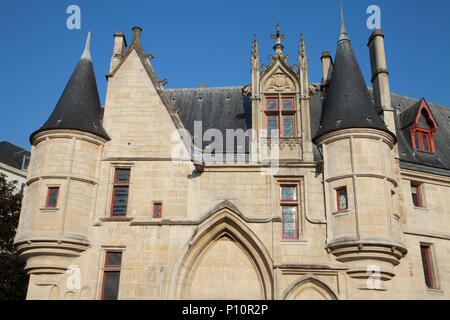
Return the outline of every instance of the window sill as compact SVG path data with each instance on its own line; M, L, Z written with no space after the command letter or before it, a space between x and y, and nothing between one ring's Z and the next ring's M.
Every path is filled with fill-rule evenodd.
M57 207L54 208L50 207L44 207L39 209L41 210L39 211L43 211L54 212L59 210L59 208Z
M416 210L428 212L430 210L428 208L424 207L418 207L414 206L415 211Z
M444 294L444 291L440 289L433 289L427 288L426 291L427 293L438 294Z
M100 218L98 219L102 222L129 222L133 220L133 218L124 216L122 217L118 216L120 217L106 217Z
M308 244L309 242L308 240L300 239L282 239L281 242L283 244L291 245L296 244Z
M347 215L351 212L350 211L349 209L344 209L346 210L337 211L333 212L332 215L333 216L340 216Z

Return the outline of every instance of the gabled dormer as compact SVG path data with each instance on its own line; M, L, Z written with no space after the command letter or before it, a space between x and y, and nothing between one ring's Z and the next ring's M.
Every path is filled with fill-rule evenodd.
M411 140L412 148L416 150L433 153L435 152L435 146L434 139L438 126L437 122L424 98L422 98L419 102L409 109L404 112L401 117L402 128L408 127L411 135Z
M270 62L269 66L259 65L260 61L256 39L254 40L252 56L252 102L253 125L256 135L253 146L258 149L259 159L265 159L265 147L269 151L267 157L272 158L276 157L282 160L305 160L304 149L304 140L310 140L309 127L309 88L307 72L307 60L303 37L300 40L299 67L288 63L289 56L283 54L284 47L281 42L286 36L281 34L277 23L277 32L271 38L276 40L273 56L269 56ZM306 143L308 151L310 146ZM263 70L260 74L261 66Z

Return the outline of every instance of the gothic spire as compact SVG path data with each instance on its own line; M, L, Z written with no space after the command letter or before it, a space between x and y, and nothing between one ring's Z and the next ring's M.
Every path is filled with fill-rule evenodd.
M256 34L254 34L253 44L252 51L252 61L257 60L259 59L258 44L256 37Z
M344 18L343 8L342 1L341 1L340 5L341 23L340 37L339 41L344 40L349 40L348 34L346 30Z
M341 34L338 42L333 72L328 93L325 104L322 110L320 124L314 140L328 133L342 129L355 128L372 128L389 132L385 125L377 113L371 98L355 55L349 38L344 25L342 5L341 6Z
M84 51L72 75L57 104L49 118L42 127L31 135L30 140L39 132L56 129L67 129L88 132L109 140L109 138L101 123L102 112L92 61L90 51L90 34L89 32Z

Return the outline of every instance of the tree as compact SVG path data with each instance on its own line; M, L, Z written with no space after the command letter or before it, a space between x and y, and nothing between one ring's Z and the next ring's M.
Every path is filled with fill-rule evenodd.
M21 208L22 194L17 191L16 181L8 182L3 174L0 174L0 300L22 300L26 298L26 294L28 283L28 277L24 269L24 262L19 257L16 249L14 245L14 239L18 224Z

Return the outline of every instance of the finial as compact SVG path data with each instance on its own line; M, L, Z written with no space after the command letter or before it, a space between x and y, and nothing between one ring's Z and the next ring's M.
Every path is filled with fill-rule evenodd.
M306 48L303 37L303 33L302 35L301 33L299 43L300 43L299 48L300 48L299 55L299 59L304 58L306 58Z
M341 28L339 41L344 40L349 40L347 31L346 31L344 19L343 9L342 0L340 4L341 20Z
M282 54L282 49L283 51L284 47L281 43L281 39L287 38L286 37L286 35L284 35L280 34L280 31L279 24L277 21L277 32L275 35L271 35L271 36L272 39L276 39L276 43L274 47L273 48L275 51L276 55L278 55Z
M84 51L81 57L81 59L93 60L91 59L90 48L91 32L88 32L88 34Z
M252 51L252 58L254 59L258 59L259 57L258 47L258 43L256 38L256 34L254 34L253 44Z

